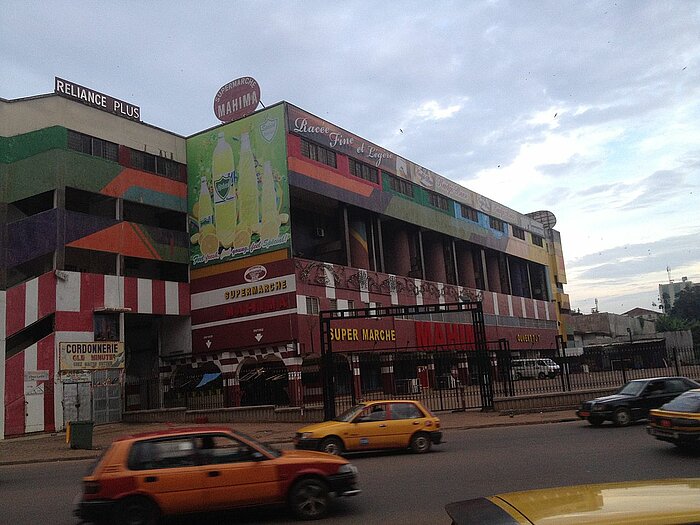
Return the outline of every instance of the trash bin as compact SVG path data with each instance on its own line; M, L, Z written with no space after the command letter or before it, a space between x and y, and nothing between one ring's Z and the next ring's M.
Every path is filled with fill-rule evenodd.
M91 450L92 448L93 431L94 421L71 421L69 424L69 443L71 449L82 449Z

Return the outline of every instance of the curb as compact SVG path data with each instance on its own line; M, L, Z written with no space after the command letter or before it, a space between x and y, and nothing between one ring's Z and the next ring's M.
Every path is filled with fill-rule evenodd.
M537 425L568 422L579 421L579 417L564 417L547 420L523 421L512 421L510 416L505 421L499 422L465 425L443 426L445 430L469 430L487 428L506 427L530 425ZM72 461L93 460L99 456L103 449L92 449L90 453L85 452L78 455L66 457L53 457L33 458L21 460L12 460L4 461L0 460L0 466L14 466L26 464L48 463L52 463ZM262 440L258 441L267 445L275 445L288 444L293 442L293 438L284 438L286 439Z

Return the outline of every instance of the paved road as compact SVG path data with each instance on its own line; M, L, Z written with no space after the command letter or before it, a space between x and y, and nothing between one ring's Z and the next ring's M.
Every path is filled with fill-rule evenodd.
M697 477L700 454L685 454L668 445L647 437L643 424L621 429L606 425L597 429L581 422L542 425L450 431L447 442L428 455L420 456L405 453L357 454L349 459L360 468L362 496L340 500L334 507L332 516L323 522L337 524L398 523L403 524L450 523L442 507L450 501L505 491L580 483L672 477ZM50 523L60 525L77 523L71 516L71 500L80 485L78 480L89 464L85 460L59 463L9 466L0 467L0 521L16 524ZM170 520L169 524L254 523L295 523L283 509L272 509L203 516L195 520Z

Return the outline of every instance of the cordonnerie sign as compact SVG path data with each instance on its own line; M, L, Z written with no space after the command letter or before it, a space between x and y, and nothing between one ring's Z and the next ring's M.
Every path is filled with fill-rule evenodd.
M63 342L59 343L60 360L60 371L93 370L124 368L125 364L124 343L113 341L99 341L97 342Z

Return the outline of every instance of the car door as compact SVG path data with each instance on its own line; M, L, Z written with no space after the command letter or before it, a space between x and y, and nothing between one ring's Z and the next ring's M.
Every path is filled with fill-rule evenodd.
M408 447L412 435L418 430L423 427L425 415L421 411L415 404L408 402L396 402L389 405L389 417L388 426L389 434L386 438L392 447L403 448Z
M173 514L200 511L204 506L204 479L201 475L201 470L196 458L192 436L135 442L129 455L128 466L133 471L137 492L147 494L155 500L164 514Z
M386 403L375 403L369 405L358 414L353 421L349 430L346 445L346 450L364 450L385 448L390 446L389 433L389 428L387 424L387 412L388 408Z
M204 498L207 509L222 509L248 505L283 501L281 486L275 460L269 458L251 445L230 435L222 434L214 434L196 438L196 444L202 458L205 493Z
M635 412L635 418L646 418L650 409L660 407L668 397L668 393L666 391L666 381L663 379L651 380L644 389L639 398Z

